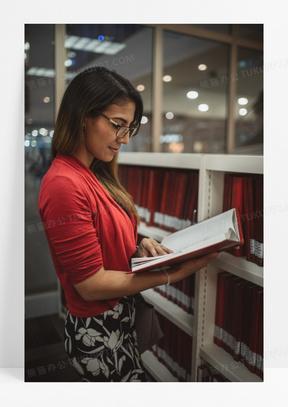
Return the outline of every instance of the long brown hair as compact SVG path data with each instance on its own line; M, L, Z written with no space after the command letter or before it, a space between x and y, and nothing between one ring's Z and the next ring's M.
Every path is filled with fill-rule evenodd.
M128 80L117 73L104 67L93 67L86 70L77 75L69 84L63 96L56 122L52 143L52 158L55 158L58 153L65 155L72 155L80 145L83 124L86 117L96 117L111 104L117 101L130 100L135 103L135 110L134 119L132 125L139 128L143 112L143 103L139 93ZM130 215L134 215L138 224L140 219L134 204L133 199L121 183L118 177L118 171L117 154L109 163L94 159L90 168L95 175L112 196Z

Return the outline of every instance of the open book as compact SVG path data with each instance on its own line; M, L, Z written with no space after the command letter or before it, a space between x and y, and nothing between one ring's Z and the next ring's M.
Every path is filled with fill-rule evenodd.
M223 250L230 247L243 244L244 242L241 224L237 210L234 208L215 216L164 237L161 244L172 250L174 253L151 257L147 257L131 258L132 272L145 271L165 266L169 266L189 259L205 255L214 252Z

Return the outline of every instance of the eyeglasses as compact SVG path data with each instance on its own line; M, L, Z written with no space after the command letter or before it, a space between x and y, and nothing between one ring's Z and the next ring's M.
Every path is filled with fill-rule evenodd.
M114 127L114 128L116 131L116 137L120 139L124 138L127 134L128 132L129 134L129 139L130 139L134 136L135 136L139 128L139 125L135 127L124 126L119 124L109 117L102 113L99 114L111 123L110 124Z

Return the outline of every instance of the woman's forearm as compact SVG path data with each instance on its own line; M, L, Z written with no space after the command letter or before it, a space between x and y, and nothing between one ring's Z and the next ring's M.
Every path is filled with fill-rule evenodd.
M167 276L165 272L158 271L152 272L145 272L131 273L123 271L109 270L103 268L89 278L75 286L80 295L87 301L104 300L135 294L147 289L152 288L167 283Z

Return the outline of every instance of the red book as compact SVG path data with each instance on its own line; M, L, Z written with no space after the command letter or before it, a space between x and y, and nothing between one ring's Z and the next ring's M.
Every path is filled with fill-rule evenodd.
M185 199L185 194L187 186L188 180L188 176L187 171L179 173L178 172L178 177L177 181L175 197L176 197L175 202L176 203L175 208L175 214L176 218L180 220L183 219L183 214Z
M244 181L243 177L239 176L234 176L233 178L232 191L231 208L236 208L238 211L240 220L242 221L242 216L244 209L244 195L245 197ZM238 246L231 249L234 256L243 256L245 252L244 246ZM245 233L244 236L244 243L246 239ZM242 226L243 228L243 223Z
M246 283L246 281L240 278L233 281L233 309L232 313L233 315L231 327L231 333L233 337L234 341L233 354L233 358L238 361L242 358L240 353L241 349L242 329L243 315L242 317L243 311L243 294Z
M251 245L252 249L249 256L249 260L250 260L263 267L263 175L253 175L253 184L254 202L253 223L254 225L253 234L251 237Z
M261 321L260 322L261 311L261 307L263 299L263 288L255 286L253 289L253 298L252 303L253 309L252 317L250 322L249 337L249 356L248 361L246 358L246 365L249 370L254 373L259 374L257 367L257 355L259 355L259 336Z
M216 298L215 321L215 326L214 337L213 339L215 344L221 347L223 347L223 341L224 343L223 334L224 323L225 301L225 297L226 293L225 288L225 280L229 277L228 273L224 272L220 272L217 276L217 293Z
M225 304L224 315L223 338L223 348L229 353L233 356L233 343L232 324L234 316L233 311L234 311L233 307L234 297L233 287L236 280L239 278L231 274L229 274L225 280L224 286L225 292Z
M253 319L252 311L253 309L253 294L255 286L254 284L247 282L244 288L243 297L243 305L242 324L242 328L241 351L241 362L247 366L249 359L250 332L251 322Z
M263 328L263 289L262 289L260 297L260 304L259 321L259 325L258 344L258 348L256 360L256 368L255 373L260 376L262 380L263 378L263 333L264 335Z

